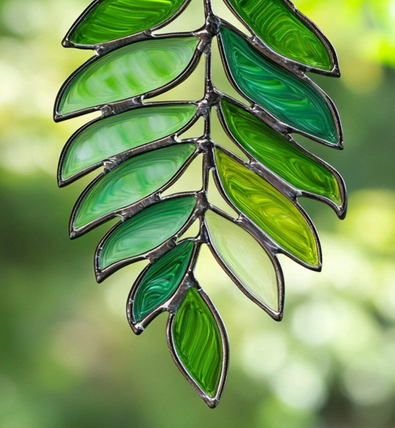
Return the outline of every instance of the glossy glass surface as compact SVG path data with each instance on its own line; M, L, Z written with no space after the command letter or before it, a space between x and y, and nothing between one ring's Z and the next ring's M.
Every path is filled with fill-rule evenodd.
M325 98L313 87L305 81L267 59L239 35L225 27L221 27L221 34L222 44L230 73L241 91L252 100L267 110L280 120L296 129L334 144L338 143L338 137L333 116Z
M113 232L104 243L99 254L99 267L103 269L116 262L143 254L156 247L170 238L182 228L192 213L196 203L196 198L193 196L186 196L163 201L147 208L130 219L124 222L117 228Z
M152 311L166 302L174 293L185 275L188 268L194 245L192 241L184 241L163 256L155 263L150 266L139 285L134 297L133 306L133 317L136 322L140 322Z
M103 0L97 4L83 20L71 35L70 40L77 44L91 45L121 38L155 27L172 17L185 2L185 0Z
M276 243L299 259L310 265L315 266L319 264L317 248L312 231L299 210L283 195L270 184L253 172L228 156L220 150L216 150L216 162L221 183L227 195L234 205L272 238Z
M229 271L237 278L242 286L246 289L248 293L267 306L275 311L278 311L278 301L277 280L275 270L272 261L266 252L256 240L247 232L239 226L213 212L208 210L205 217L209 233L211 243L214 250L224 263Z
M259 37L271 48L282 55L311 67L327 70L331 70L333 65L326 47L313 31L306 26L286 4L284 0L226 0Z
M327 168L312 157L295 146L285 137L275 131L266 124L248 112L229 101L222 99L221 104L221 110L228 128L236 141L255 158L289 183L299 189L323 196L340 205L341 199L338 183L333 173Z
M179 144L169 147L152 151L132 158L122 163L116 168L103 176L88 192L80 204L73 227L78 228L90 222L100 218L114 211L134 203L156 191L168 182L177 172L189 157L195 151L195 146L191 144Z
M223 353L221 335L215 319L208 306L195 288L191 288L188 292L183 302L179 308L174 319L172 330L172 334L176 351L180 360L189 374L205 393L211 397L214 397L217 390L221 374Z
M97 164L110 157L125 151L167 136L176 132L186 125L192 118L196 112L196 106L188 104L178 105L152 106L140 108L106 118L95 122L74 137L65 154L61 170L62 179L69 178L90 166Z
M161 39L141 41L120 48L94 60L85 68L77 73L67 85L60 101L59 113L63 115L80 110L137 96L161 87L172 81L186 69L192 58L199 40L194 37L174 37Z

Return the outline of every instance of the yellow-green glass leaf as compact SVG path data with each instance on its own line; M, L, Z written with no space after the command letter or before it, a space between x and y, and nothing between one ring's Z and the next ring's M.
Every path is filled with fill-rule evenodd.
M175 175L195 150L195 146L191 144L177 144L172 146L152 151L132 158L122 163L118 167L101 177L87 193L79 204L74 223L74 228L79 228L89 223L106 216L112 212L132 204L160 189Z
M244 109L223 98L221 102L221 110L227 126L233 137L241 146L255 158L289 183L299 189L328 198L338 205L342 203L338 181L332 171L313 157L293 144L285 137L275 131L265 123Z
M223 353L222 340L219 328L213 315L206 303L195 288L191 288L188 292L183 302L177 311L172 326L172 336L176 352L179 359L189 375L209 397L214 397L217 391L221 377Z
M71 138L71 143L67 147L61 166L61 178L65 180L79 173L88 167L98 165L106 159L117 154L167 136L176 132L182 128L192 119L196 112L196 106L192 104L149 106L132 110L100 120L96 121Z
M220 258L231 273L245 290L256 299L273 310L278 312L278 288L276 272L271 259L264 248L247 232L239 226L232 222L209 210L205 213L205 219L209 234L210 242L215 252Z
M317 244L312 230L299 209L281 193L265 180L221 151L217 149L215 153L218 173L221 183L226 194L233 204L265 232L281 247L307 264L313 266L319 266L319 260Z
M73 43L83 45L93 45L125 37L158 26L166 21L176 14L186 0L102 0L89 10L80 23L71 33L70 39Z
M226 60L225 65L228 69L234 81L242 93L268 111L281 121L295 129L335 145L339 143L339 137L332 112L326 99L316 88L303 79L295 75L284 68L272 62L255 49L241 36L229 28L222 26L220 31L221 35L221 44Z
M78 71L67 83L58 102L58 113L62 115L138 96L166 85L182 74L192 60L198 41L197 37L173 37L169 38L153 39L138 42L122 47L107 54L89 61L86 66Z
M103 244L98 255L100 269L103 269L122 260L129 259L145 253L163 243L177 233L185 224L190 217L196 204L196 198L193 196L187 196L168 199L147 208L135 216L120 224L107 238Z
M327 48L317 35L287 6L285 0L226 0L240 16L262 40L271 48L278 53L284 56L301 63L307 66L328 71L332 70L333 64Z
M167 301L174 293L184 277L187 271L192 254L194 245L192 241L184 241L171 250L150 266L140 283L134 296L133 305L133 318L135 322L141 322L147 315Z

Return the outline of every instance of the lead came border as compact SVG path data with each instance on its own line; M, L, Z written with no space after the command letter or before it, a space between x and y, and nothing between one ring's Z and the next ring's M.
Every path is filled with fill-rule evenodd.
M296 199L303 195L326 203L334 209L339 218L345 218L347 206L346 188L343 179L335 169L299 145L290 134L298 133L322 144L339 149L343 149L343 134L339 115L334 103L319 86L306 76L306 71L333 77L340 77L336 51L323 33L288 0L282 0L289 10L319 38L326 48L334 65L332 70L328 71L308 66L279 54L264 43L234 9L228 0L223 1L253 36L248 36L213 13L210 0L204 0L205 25L195 31L155 35L151 31L164 27L182 13L191 2L186 0L174 15L152 28L114 40L90 45L79 45L70 41L71 34L100 2L114 0L95 0L80 16L65 36L62 46L94 50L96 55L85 63L68 78L60 90L54 108L54 120L57 122L99 110L102 116L85 125L73 134L62 151L58 172L58 183L61 188L103 165L104 170L85 190L77 201L70 222L70 234L73 239L115 216L120 216L121 222L112 227L99 244L95 253L95 269L97 281L101 281L125 265L145 258L151 262L141 273L132 287L127 304L127 317L132 330L139 335L160 312L168 311L167 339L170 352L179 369L207 404L211 407L217 406L226 381L229 353L228 339L224 325L216 309L195 278L194 271L201 245L207 244L217 261L242 292L277 321L282 320L284 301L284 278L277 254L283 253L307 268L321 270L321 248L315 226ZM189 64L180 75L165 85L141 95L83 109L62 115L59 112L60 101L68 85L74 77L106 54L122 47L147 40L164 40L176 37L192 37L199 38L197 47ZM332 114L339 141L337 145L299 130L278 120L269 112L254 102L242 92L230 72L220 33L221 26L228 28L237 34L262 56L313 87L326 102ZM289 200L299 211L307 222L313 233L319 257L319 266L314 267L298 259L273 241L268 235L232 204L221 183L216 166L214 151L216 147L228 156L265 180ZM144 107L188 104L196 106L196 114L183 128L168 136L130 149L87 167L68 178L63 180L61 176L61 168L68 149L76 137L90 126L110 116ZM228 127L221 109L221 99L227 99L286 137L291 144L327 168L336 178L342 203L338 206L328 198L295 188L258 161L240 146ZM74 221L81 201L100 179L128 159L179 144L195 144L195 150L167 183L149 195L130 205L111 212L74 230ZM201 388L185 367L176 351L172 328L177 311L191 287L195 288L211 312L219 329L222 343L222 365L219 385L213 397ZM143 254L117 262L100 271L98 260L101 247L108 237L126 220L148 208L166 200L194 195L196 204L189 218L177 233L153 249ZM237 279L214 248L205 220L205 213L208 209L241 228L252 236L268 255L273 265L277 282L278 311L273 310L253 296ZM172 296L153 310L139 323L134 322L132 312L134 298L143 277L154 263L185 240L178 242L178 238L186 232L195 221L199 220L199 234L194 238L188 238L194 245L187 271ZM205 96L199 101L168 101L146 103L145 99L164 93L181 83L193 73L203 54L205 58ZM211 46L214 38L218 39L220 55L229 81L250 105L245 105L214 88L212 77L212 61ZM172 185L185 171L192 161L202 155L202 187L199 191L178 193L163 197L162 193ZM250 161L244 162L228 150L217 145L211 138L211 117L213 106L217 112L220 122L226 134L247 156ZM238 213L238 218L234 218L211 204L207 198L210 170L213 174L214 183L225 200ZM195 138L182 139L182 134L201 118L204 120L204 134Z

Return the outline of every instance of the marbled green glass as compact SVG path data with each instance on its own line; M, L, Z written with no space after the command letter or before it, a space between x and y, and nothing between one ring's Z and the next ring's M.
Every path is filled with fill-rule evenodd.
M296 76L280 66L275 64L266 58L235 32L226 27L222 26L220 31L223 49L226 60L226 64L232 77L242 93L274 115L278 119L298 130L319 138L335 145L339 142L333 115L325 98L312 86L303 79Z
M215 319L208 306L195 288L191 288L188 292L183 302L177 311L172 327L172 335L176 351L180 360L189 374L193 379L208 396L214 397L216 393L220 380L221 374L223 353L221 335Z
M297 16L286 4L284 0L225 0L266 44L275 51L284 56L313 68L322 69L328 71L332 70L333 66L328 50L318 36L304 23Z
M112 212L132 204L156 191L166 184L178 171L195 150L195 146L191 144L177 144L169 147L149 152L132 158L122 163L116 168L103 176L88 192L80 203L74 224L74 228L79 228Z
M67 179L79 173L86 168L99 165L103 160L120 153L167 136L176 132L182 128L192 119L196 112L196 106L192 104L149 106L132 110L97 121L72 137L72 142L68 147L61 166L61 179Z
M273 263L267 253L255 239L247 232L239 226L217 214L209 210L205 214L205 219L209 234L210 241L215 252L220 258L226 266L229 271L235 276L246 291L259 301L275 311L278 311L278 300L277 279Z
M235 140L248 152L255 158L289 183L301 190L326 197L338 205L342 203L338 183L333 173L310 155L299 149L286 138L250 113L224 98L221 102L221 110L227 126Z
M234 205L274 240L280 246L299 259L312 266L319 266L319 261L317 247L312 230L304 217L294 204L265 180L247 168L243 166L220 150L216 149L215 153L218 173L225 192Z
M140 334L159 313L168 312L166 339L174 362L208 406L216 408L226 382L229 352L227 335L219 314L199 284L195 272L201 247L206 245L229 278L229 287L236 287L277 322L283 318L284 280L279 258L284 255L312 270L321 269L321 248L314 225L298 202L299 196L308 196L328 203L343 219L347 205L343 180L333 168L300 146L289 134L297 133L323 144L338 148L343 147L341 122L334 102L306 75L308 71L330 76L339 76L336 53L323 34L287 0L223 0L246 28L239 30L215 13L213 0L201 0L202 22L177 34L163 28L182 13L191 0L91 0L90 4L71 27L63 41L63 46L94 50L95 55L75 71L62 86L55 103L54 120L60 121L91 113L96 117L74 133L63 149L57 175L59 186L64 186L100 167L98 175L79 197L71 216L70 237L75 238L111 219L114 225L97 246L94 259L95 278L100 282L122 267L141 261L145 266L134 282L127 301L127 319L134 333ZM216 39L227 80L245 100L244 104L215 89L211 56ZM191 100L182 88L185 81L192 79L195 71L201 71L203 93ZM218 123L213 122L213 109L217 111L221 124L229 138L224 140L236 154L222 147L214 136ZM201 180L176 180L199 160L201 164ZM209 179L212 173L221 200L212 201ZM222 206L221 199L233 213L229 215L212 205ZM203 68L197 66L202 56L205 63Z
M139 285L133 300L133 318L135 322L141 322L147 315L167 301L174 293L184 277L187 271L193 250L195 244L191 241L184 241L163 256L150 266Z
M151 28L156 27L169 19L178 11L185 2L185 0L103 0L95 6L71 34L70 39L74 44L92 45L125 37Z
M104 243L99 253L99 268L103 269L119 261L132 258L145 253L153 249L167 240L177 233L185 224L190 217L196 204L196 200L195 196L186 196L166 200L149 207L144 210L130 219L120 224L108 237Z
M141 95L145 93L159 88L171 82L183 72L191 61L198 43L198 37L173 37L167 38L146 40L127 45L91 61L87 67L79 71L67 84L60 101L59 108L59 113L63 115L89 108Z

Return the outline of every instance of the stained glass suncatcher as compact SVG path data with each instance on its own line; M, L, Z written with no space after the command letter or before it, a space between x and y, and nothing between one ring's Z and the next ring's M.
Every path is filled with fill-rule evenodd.
M54 118L59 121L101 110L101 117L88 123L71 136L62 153L58 171L59 186L64 186L99 168L103 171L83 192L72 211L70 235L75 238L114 217L121 219L99 243L95 255L95 278L100 282L122 267L140 260L150 261L133 285L127 300L127 317L133 331L139 335L159 313L168 311L167 340L171 355L180 370L210 407L218 404L226 380L229 349L225 328L213 304L200 285L194 271L201 246L208 245L217 261L243 293L277 321L282 320L284 301L284 280L277 254L284 254L307 268L319 271L322 263L320 242L314 225L297 200L301 197L314 198L329 205L341 219L346 213L346 189L342 178L332 167L297 143L293 135L299 134L330 147L342 149L343 141L340 119L334 103L305 73L310 72L336 77L340 75L335 50L319 29L287 0L222 0L250 32L250 37L213 13L211 0L203 0L206 20L202 27L190 32L155 35L155 30L166 26L188 6L190 0L96 0L83 13L64 38L63 46L95 50L95 55L66 80L56 100ZM206 61L203 99L172 102L150 102L150 98L162 94L181 83L193 73L200 61ZM202 188L197 191L162 196L198 156L203 159ZM218 43L221 59L229 81L246 102L242 103L216 89L212 78L212 45ZM228 137L247 157L247 162L215 142L211 135L211 114L217 114ZM238 215L235 219L211 203L207 193L210 173L222 196ZM183 139L183 133L194 125L199 118L205 119L204 135ZM196 221L200 232L193 238L179 239Z

